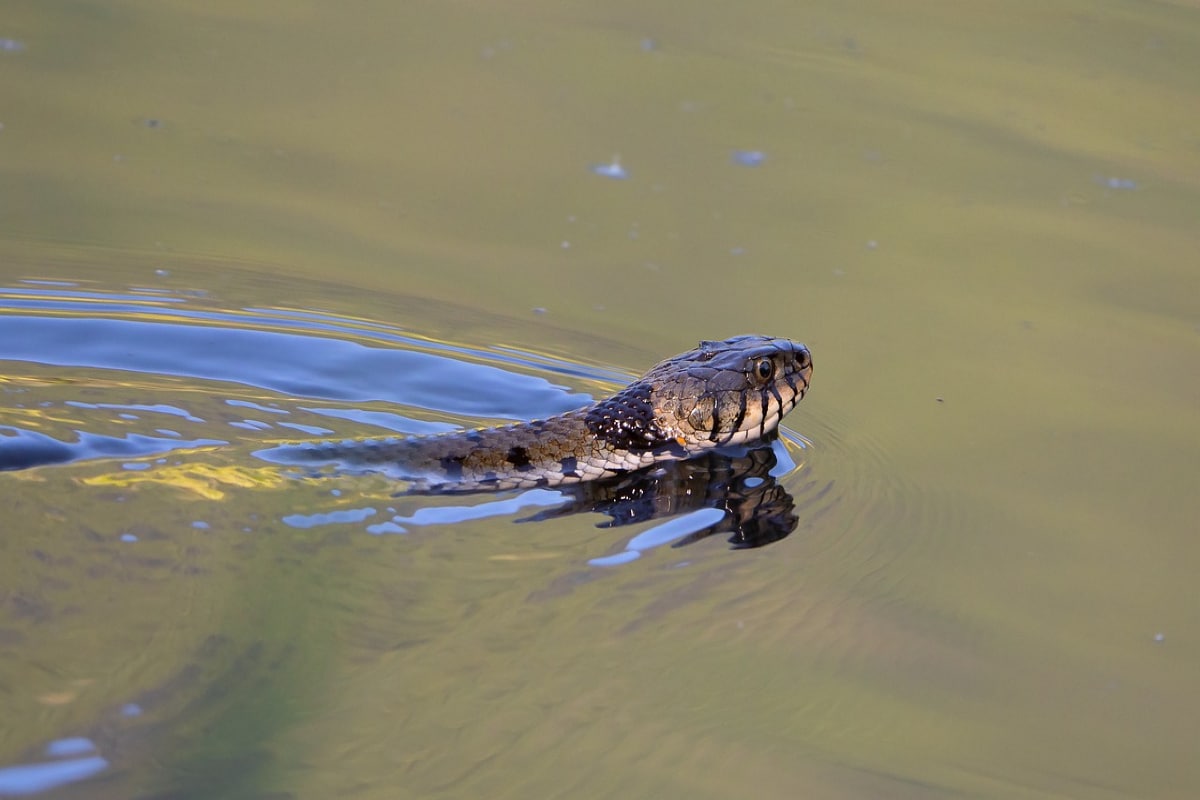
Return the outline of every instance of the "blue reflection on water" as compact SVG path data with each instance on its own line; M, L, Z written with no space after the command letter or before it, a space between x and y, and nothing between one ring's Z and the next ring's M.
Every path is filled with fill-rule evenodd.
M50 757L60 757L77 756L92 752L97 749L92 741L85 737L68 737L50 742L45 749L45 754Z
M364 508L362 509L349 509L305 515L301 514L295 514L284 516L281 521L291 527L305 529L323 525L353 523L360 522L376 514L376 510L372 508Z
M350 409L303 407L301 410L324 416L352 421L406 434L423 434L438 433L457 429L454 425L447 423L432 422L416 419L391 412L371 411L359 409Z
M766 161L766 156L764 152L756 150L734 150L732 156L732 162L740 166L753 167L761 166Z
M403 529L403 525L418 526L441 525L471 521L492 517L513 515L525 508L561 505L566 499L560 492L543 489L532 489L520 493L518 496L502 500L484 502L472 505L433 506L420 509L408 516L395 516L391 521Z
M33 764L23 764L0 768L0 796L22 796L46 791L91 777L107 769L109 762L101 756L88 757Z
M296 430L311 436L326 436L333 433L332 429L289 422L276 422L278 426Z
M454 414L523 419L534 409L539 415L560 413L588 403L590 396L568 393L543 378L513 373L504 369L411 350L378 348L343 340L279 332L127 320L0 316L0 358L61 366L109 369L232 382L295 396L359 402L380 400ZM448 387L465 387L460 391L448 391Z
M725 515L725 510L716 508L702 508L692 512L653 526L630 539L623 552L609 556L591 559L588 563L594 566L612 566L628 563L639 558L643 551L671 543L694 533L700 532L721 522Z
M799 468L787 447L777 442L773 447L776 458L776 465L768 472L772 477L780 478ZM796 445L801 449L805 449L808 443L803 438L780 427L780 437L786 439Z
M628 172L615 156L610 162L602 164L593 164L588 168L595 174L607 178L617 180L627 180L630 176Z
M76 430L77 442L64 442L41 433L0 425L0 442L0 469L20 469L35 465L62 463L85 458L145 456L159 454L182 448L225 445L229 442L213 439L200 439L190 440L161 438L138 434L129 434L123 437L107 436Z
M134 410L172 415L181 417L192 422L201 422L205 421L185 410L174 406L164 404L142 405L137 405L106 403L90 403L79 401L67 400L64 405L78 408L95 409Z
M272 426L268 423L255 420L248 420L232 421L228 423L230 426L246 430L255 431L269 430Z
M236 407L248 408L274 414L287 415L289 411L275 407L271 407L248 401L235 399L226 399L225 404Z
M401 534L408 532L406 526L427 526L451 524L501 516L510 516L525 508L561 505L566 499L560 492L542 489L530 489L507 499L483 502L473 505L432 506L420 509L408 516L397 515L386 521L367 526L367 531L375 535L389 533ZM355 523L363 521L375 515L375 508L349 509L313 514L292 514L282 518L283 523L296 528L310 528L322 525Z
M369 525L366 528L367 532L373 535L396 534L402 534L407 533L407 530L390 521Z

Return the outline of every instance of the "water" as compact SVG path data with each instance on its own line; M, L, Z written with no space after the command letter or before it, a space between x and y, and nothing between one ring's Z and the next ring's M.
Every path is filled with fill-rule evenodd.
M1194 797L1200 790L1193 744L1200 733L1195 454L1200 446L1200 227L1200 15L1186 4L824 5L564 8L359 5L355 9L130 3L111 8L16 6L5 17L0 50L0 452L28 467L0 473L0 791L47 797L744 797ZM608 392L659 359L710 339L751 332L805 340L817 363L811 392L733 494L715 492L731 465L705 464L600 497L541 492L412 499L380 475L294 472L254 455L279 440L423 432L556 413ZM732 547L711 506L677 499L705 497L781 509L790 531L757 547Z

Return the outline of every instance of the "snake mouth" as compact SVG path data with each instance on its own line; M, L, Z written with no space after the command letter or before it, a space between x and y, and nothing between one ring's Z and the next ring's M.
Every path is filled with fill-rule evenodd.
M802 368L798 374L800 384L798 388L797 395L794 400L793 407L804 397L810 387L813 370L811 359L809 359L806 367Z
M793 409L803 398L810 387L813 370L813 362L811 354L807 347L802 344L791 342L791 350L788 362L780 377L790 390L791 396L789 405L780 397L780 406L787 405L783 415Z
M811 353L805 345L789 341L790 348L784 351L787 355L786 364L776 380L763 387L762 392L762 418L757 428L758 436L763 437L776 429L784 417L794 409L805 396L810 387L813 370L813 363Z

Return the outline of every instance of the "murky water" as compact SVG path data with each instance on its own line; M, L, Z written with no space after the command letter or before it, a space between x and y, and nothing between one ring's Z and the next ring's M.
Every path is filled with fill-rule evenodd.
M0 678L0 796L105 797L1193 797L1200 793L1200 616L1195 598L1200 510L1200 11L1186 4L1023 3L626 7L144 4L12 7L0 25L0 464ZM774 446L604 492L407 497L382 476L297 471L255 455L281 440L418 433L557 413L609 392L657 360L709 339L748 331L805 340L817 363L812 389ZM745 540L751 509L770 510L774 535Z

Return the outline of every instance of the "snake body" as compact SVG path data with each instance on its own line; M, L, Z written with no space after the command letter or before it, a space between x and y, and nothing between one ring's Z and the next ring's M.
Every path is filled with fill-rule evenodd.
M308 443L276 447L271 459L289 462L336 462L348 469L381 471L410 482L410 492L460 492L555 486L593 480L640 469L661 461L686 459L715 448L740 445L768 436L805 395L812 375L812 358L806 346L783 338L741 336L721 341L703 341L697 348L660 362L622 391L585 407L550 418L497 427L401 439Z

